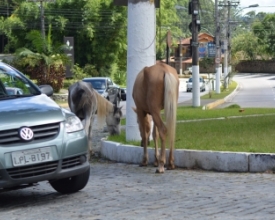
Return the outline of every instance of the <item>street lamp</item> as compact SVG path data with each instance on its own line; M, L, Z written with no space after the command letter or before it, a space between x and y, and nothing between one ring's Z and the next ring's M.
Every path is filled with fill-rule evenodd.
M230 65L231 57L231 45L230 30L230 25L236 23L235 21L230 21L230 15L227 16L229 16L228 21L228 44L229 48L228 49L229 63ZM244 7L242 7L238 12L234 14L234 16L238 13L244 10L245 9L250 8L259 7L259 4L254 4Z
M259 7L259 4L253 4L248 6L242 7L241 7L239 11L238 11L232 16L235 16L239 13L243 11L245 9L250 8Z

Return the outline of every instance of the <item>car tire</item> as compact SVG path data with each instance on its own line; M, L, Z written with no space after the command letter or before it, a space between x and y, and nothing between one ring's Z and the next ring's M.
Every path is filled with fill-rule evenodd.
M72 177L61 179L50 181L50 185L58 192L64 194L74 193L84 188L87 184L89 179L90 173L90 166L89 169L83 173L80 174Z

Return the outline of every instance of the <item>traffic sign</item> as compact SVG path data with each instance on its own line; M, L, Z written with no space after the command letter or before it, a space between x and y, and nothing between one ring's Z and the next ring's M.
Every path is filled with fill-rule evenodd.
M220 58L218 57L216 58L215 59L215 63L220 63Z

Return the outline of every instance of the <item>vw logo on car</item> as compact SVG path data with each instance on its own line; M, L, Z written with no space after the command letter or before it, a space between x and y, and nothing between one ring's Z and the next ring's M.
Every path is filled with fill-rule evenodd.
M34 135L32 129L31 129L27 127L23 127L19 130L19 134L20 136L23 140L28 141L32 140Z

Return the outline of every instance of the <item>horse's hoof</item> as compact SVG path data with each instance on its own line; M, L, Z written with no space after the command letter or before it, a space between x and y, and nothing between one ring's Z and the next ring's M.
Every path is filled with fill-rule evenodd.
M140 162L139 167L143 167L147 166L147 163L141 163Z
M164 173L164 167L160 167L162 168L157 168L156 171L156 173Z
M175 169L175 165L173 163L172 165L169 165L167 166L167 170L171 170Z

